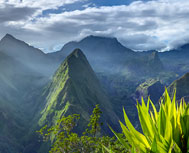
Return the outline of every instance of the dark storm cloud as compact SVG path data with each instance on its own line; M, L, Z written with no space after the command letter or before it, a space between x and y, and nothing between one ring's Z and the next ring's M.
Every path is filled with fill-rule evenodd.
M29 17L36 12L37 8L23 7L15 7L14 5L6 4L2 7L0 7L0 22L3 23L1 22L14 21L25 20Z

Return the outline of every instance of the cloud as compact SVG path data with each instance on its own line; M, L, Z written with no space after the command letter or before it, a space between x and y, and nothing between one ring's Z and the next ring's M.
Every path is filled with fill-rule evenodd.
M19 15L20 18L16 19L17 18L10 19L7 17L3 18L11 21L7 21L6 26L13 29L20 26L20 30L24 32L17 35L20 37L24 37L23 35L27 32L32 34L29 39L25 36L25 39L35 46L42 48L52 48L57 45L65 43L72 40L78 40L90 34L116 37L125 45L136 50L144 50L157 49L161 50L167 48L173 48L183 44L189 41L189 30L188 26L189 20L189 1L183 0L178 1L174 0L157 0L145 2L139 1L134 2L129 5L105 6L98 7L94 5L80 5L83 9L71 11L61 11L58 13L53 13L49 12L46 16L39 16L39 12L48 9L57 9L61 6L77 2L80 0L51 0L47 1L43 0L36 1L32 0L26 0L21 3L14 0L8 3L10 6L14 5L18 8L22 8L29 6L28 10L31 9L25 16ZM16 20L22 20L19 22ZM37 36L33 35L37 33Z
M15 5L17 7L28 7L28 6L33 8L37 8L36 7L43 9L41 10L51 9L55 9L59 7L67 4L71 4L76 2L80 0L1 0L0 4L8 4Z
M2 6L1 4L0 11L0 21L1 23L9 21L14 21L25 20L33 14L37 9L38 8L22 7L16 7L13 5L9 4L5 4Z

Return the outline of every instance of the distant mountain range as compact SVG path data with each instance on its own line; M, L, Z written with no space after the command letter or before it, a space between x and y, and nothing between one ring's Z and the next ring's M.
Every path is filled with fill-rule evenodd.
M187 45L180 46L179 48L172 50L164 52L159 53L160 58L164 65L168 70L173 71L179 74L180 75L182 75L188 72L189 70L189 60L188 62L189 56L189 44L185 44Z
M109 124L113 127L118 125L118 120L122 118L122 109L124 106L132 122L138 129L138 123L136 109L136 99L140 99L140 96L144 96L146 100L149 95L156 103L162 95L165 84L172 95L176 88L178 99L189 96L188 88L189 80L188 74L184 75L189 69L189 45L185 45L172 51L162 52L153 51L141 52L136 52L123 46L116 38L110 38L93 36L89 36L78 42L70 42L64 45L60 51L47 54L19 40L8 34L0 41L0 152L7 153L15 153L19 152L28 153L47 152L48 147L44 147L39 141L35 131L45 124L49 126L55 124L64 115L75 113L81 114L81 123L77 128L78 133L82 132L82 128L85 127L94 106L99 103L103 112L102 119L104 123L103 130L103 134L110 134L110 131L106 124Z
M164 67L160 59L157 51L145 53L135 52L132 50L127 48L120 43L116 38L112 38L92 36L89 36L85 38L78 42L70 42L64 45L62 49L59 51L52 53L48 53L49 57L51 57L55 59L60 63L64 60L66 56L72 52L75 48L80 48L84 53L89 61L95 72L101 72L108 75L117 74L125 76L128 78L136 78L137 80L147 76L153 76L159 74L159 73L164 71ZM140 75L140 78L136 77Z
M106 71L110 70L111 73L118 64L120 67L120 64L124 67L128 65L128 64L132 64L138 62L136 65L139 68L144 69L145 66L146 68L145 62L149 64L148 61L148 58L145 58L145 56L149 56L153 57L153 54L156 55L156 63L154 65L150 64L153 68L156 64L156 69L158 65L159 66L160 67L156 70L162 69L162 65L169 71L173 71L178 73L181 74L186 73L188 70L187 65L188 67L189 63L187 60L189 56L188 49L189 51L189 45L187 44L182 46L177 49L172 50L163 52L151 51L140 52L136 52L124 46L115 38L93 36L92 35L85 38L80 41L76 42L75 41L65 44L61 50L54 53L49 53L49 56L56 58L59 61L63 61L63 59L67 56L76 48L80 48L84 52L90 63L95 70L96 71ZM160 59L160 61L157 60L158 59ZM160 63L158 64L157 61Z

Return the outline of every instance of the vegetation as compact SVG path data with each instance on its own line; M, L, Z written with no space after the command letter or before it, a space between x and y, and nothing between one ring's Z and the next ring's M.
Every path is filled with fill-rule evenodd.
M181 99L180 104L176 102L176 91L173 98L171 102L171 100L166 88L165 92L164 99L162 99L159 112L156 109L154 105L150 99L148 99L147 106L142 97L142 105L137 103L138 114L143 133L138 132L133 126L129 120L127 115L124 109L124 113L125 125L120 122L121 127L126 138L127 138L130 145L124 141L125 140L112 130L115 134L118 139L122 144L126 148L132 152L137 152L144 153L148 152L157 153L189 153L189 106L185 103L184 99ZM151 104L153 112L150 109L150 103Z
M100 117L102 113L98 105L94 108L93 113L90 117L89 123L87 127L81 136L74 132L74 127L78 124L80 117L78 114L70 115L66 117L62 117L54 127L48 128L45 125L39 132L43 136L43 140L47 141L51 140L52 144L51 148L50 153L57 153L61 152L70 153L83 153L87 152L94 153L108 152L123 153L127 152L136 153L148 153L146 152L155 153L189 153L189 107L183 99L181 99L180 103L176 103L176 91L172 100L169 95L167 89L165 90L164 98L162 98L159 111L158 112L153 102L149 99L146 105L142 97L141 104L137 103L138 116L139 118L142 130L142 133L136 130L129 120L129 119L124 109L123 112L124 112L125 126L121 121L120 123L123 133L123 134L116 133L113 129L111 129L117 138L117 140L113 137L106 136L102 136L101 131L101 124ZM50 138L54 135L55 139Z
M101 136L101 127L102 123L100 121L101 110L97 104L93 111L93 113L90 117L90 120L88 126L81 136L74 132L74 127L78 124L80 117L80 115L76 114L70 115L66 117L63 116L58 122L57 125L53 126L50 128L47 127L47 125L42 128L38 132L42 135L43 141L48 141L51 139L52 143L52 147L51 148L50 153L62 153L60 152L69 153L97 153L108 152L101 146L103 145L107 147L111 146L111 150L115 152L123 153L127 152L127 149L122 146L120 142L115 139L115 137L103 136ZM124 136L120 134L119 133L119 137L123 138ZM53 141L52 136L55 135L55 139Z
M107 120L107 118L111 120L111 122L117 124L119 127L119 123L115 121L117 121L117 117L113 109L111 104L95 74L81 50L75 49L72 54L69 55L61 65L56 72L51 81L45 88L43 98L44 98L43 103L41 106L42 108L38 114L39 121L38 123L40 127L44 126L46 124L50 125L48 126L56 125L58 120L63 116L67 116L69 114L80 114L79 128L77 128L77 133L82 133L86 127L88 123L90 116L88 110L92 111L94 106L99 103L103 111L103 116L102 120ZM103 125L106 126L108 130L108 125ZM112 113L115 114L111 117ZM106 132L105 130L102 132Z
M189 96L188 97L189 93L189 87L188 89L189 83L189 73L186 73L185 75L178 79L173 82L168 88L168 92L169 92L171 97L173 97L174 93L174 90L177 90L177 97L176 95L177 100L182 98L183 97L186 99L184 100L188 100Z

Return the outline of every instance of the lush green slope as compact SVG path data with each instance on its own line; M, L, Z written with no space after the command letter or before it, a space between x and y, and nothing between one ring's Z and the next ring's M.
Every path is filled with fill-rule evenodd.
M79 131L82 132L82 127L86 125L86 123L89 119L90 114L92 110L96 104L100 104L100 108L102 109L104 115L103 118L104 125L103 130L107 132L107 123L111 124L112 126L116 125L118 120L109 101L101 87L101 86L94 72L90 66L85 56L81 50L77 49L71 53L65 60L61 65L55 74L51 82L46 89L45 93L46 97L46 105L43 111L42 110L42 115L39 121L39 125L43 125L47 123L50 124L56 124L57 120L61 118L62 116L74 113L81 114L81 120L83 121L81 125L79 125Z
M171 96L173 96L175 90L176 90L176 94L177 100L180 100L183 96L188 103L189 99L189 73L186 73L185 75L180 78L176 80L168 87L168 91L170 92Z

